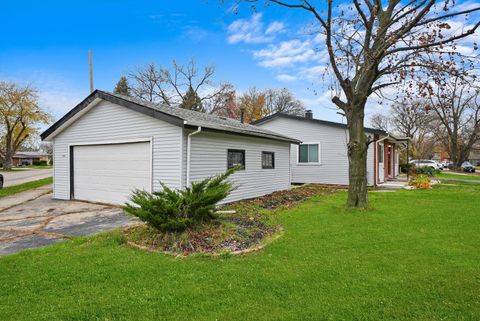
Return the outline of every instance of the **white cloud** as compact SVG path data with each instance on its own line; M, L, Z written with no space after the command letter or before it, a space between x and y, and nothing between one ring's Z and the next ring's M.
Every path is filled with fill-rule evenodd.
M297 77L295 76L290 75L286 74L280 74L276 76L276 79L283 82L292 82L297 80Z
M193 42L197 43L204 39L209 35L208 31L202 28L195 26L185 26L182 37L189 39Z
M52 89L42 90L40 87L39 92L39 102L41 106L49 111L53 115L55 119L58 119L71 109L77 105L84 97L83 97L77 93L75 93L61 89Z
M260 64L261 66L273 68L278 67L291 66L296 63L304 63L315 59L315 51L312 47L311 43L307 41L293 40L284 41L274 45L270 44L267 48L254 52L254 57L260 60Z
M270 34L274 34L278 33L283 32L285 27L283 23L278 21L274 21L268 26L265 32L265 34L269 35Z
M255 13L248 19L239 19L231 23L228 27L227 31L229 35L228 36L227 41L232 44L243 42L250 44L270 42L274 40L277 34L283 32L285 27L283 23L278 21L275 21L269 24L267 28L265 28L262 18L262 13Z

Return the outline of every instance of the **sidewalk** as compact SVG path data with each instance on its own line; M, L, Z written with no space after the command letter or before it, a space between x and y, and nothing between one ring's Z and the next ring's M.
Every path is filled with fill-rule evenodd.
M22 192L9 196L0 199L0 212L12 207L23 203L30 200L35 199L39 197L52 191L52 185L47 185L38 188Z

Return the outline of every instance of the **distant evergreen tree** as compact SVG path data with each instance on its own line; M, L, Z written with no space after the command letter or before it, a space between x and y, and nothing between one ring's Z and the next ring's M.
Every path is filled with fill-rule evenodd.
M180 105L181 108L197 111L201 112L205 112L203 107L201 98L199 96L190 85L189 88L185 94Z
M129 87L127 78L124 76L122 76L117 83L114 89L114 93L126 96L131 96L130 87Z

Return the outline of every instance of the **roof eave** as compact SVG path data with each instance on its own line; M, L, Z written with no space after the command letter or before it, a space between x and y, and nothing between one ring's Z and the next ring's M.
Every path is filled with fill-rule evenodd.
M81 102L46 130L40 135L42 140L46 141L50 140L70 125L69 120L72 124L76 120L76 116L80 117L79 113L90 107L92 103L99 99L113 103L141 113L183 128L188 126L183 118L182 118L168 114L156 109L133 102L100 90L95 90ZM232 134L243 135L254 137L258 137L282 141L286 141L299 144L300 141L287 137L256 133L242 133L238 131L230 130L224 130L201 125L202 127L207 128L211 131L224 132ZM197 126L192 124L189 126Z

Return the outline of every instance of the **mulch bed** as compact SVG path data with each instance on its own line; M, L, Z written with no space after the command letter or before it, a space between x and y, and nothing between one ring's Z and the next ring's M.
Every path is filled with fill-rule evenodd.
M318 185L311 184L297 187L284 191L280 191L254 199L239 201L222 206L221 210L234 210L236 213L228 213L218 214L218 218L213 221L181 233L161 233L145 225L136 226L124 230L124 236L127 243L133 246L149 251L185 256L198 253L216 255L224 253L239 254L261 249L267 240L276 238L282 230L277 221L275 210L282 208L289 208L313 196L331 194L336 189L345 187Z
M289 190L276 192L251 200L256 204L262 208L267 209L275 209L280 207L284 207L288 208L293 206L302 201L313 196L320 195L325 195L330 194L336 189L345 189L345 186L327 185L318 185L311 184L295 187Z

